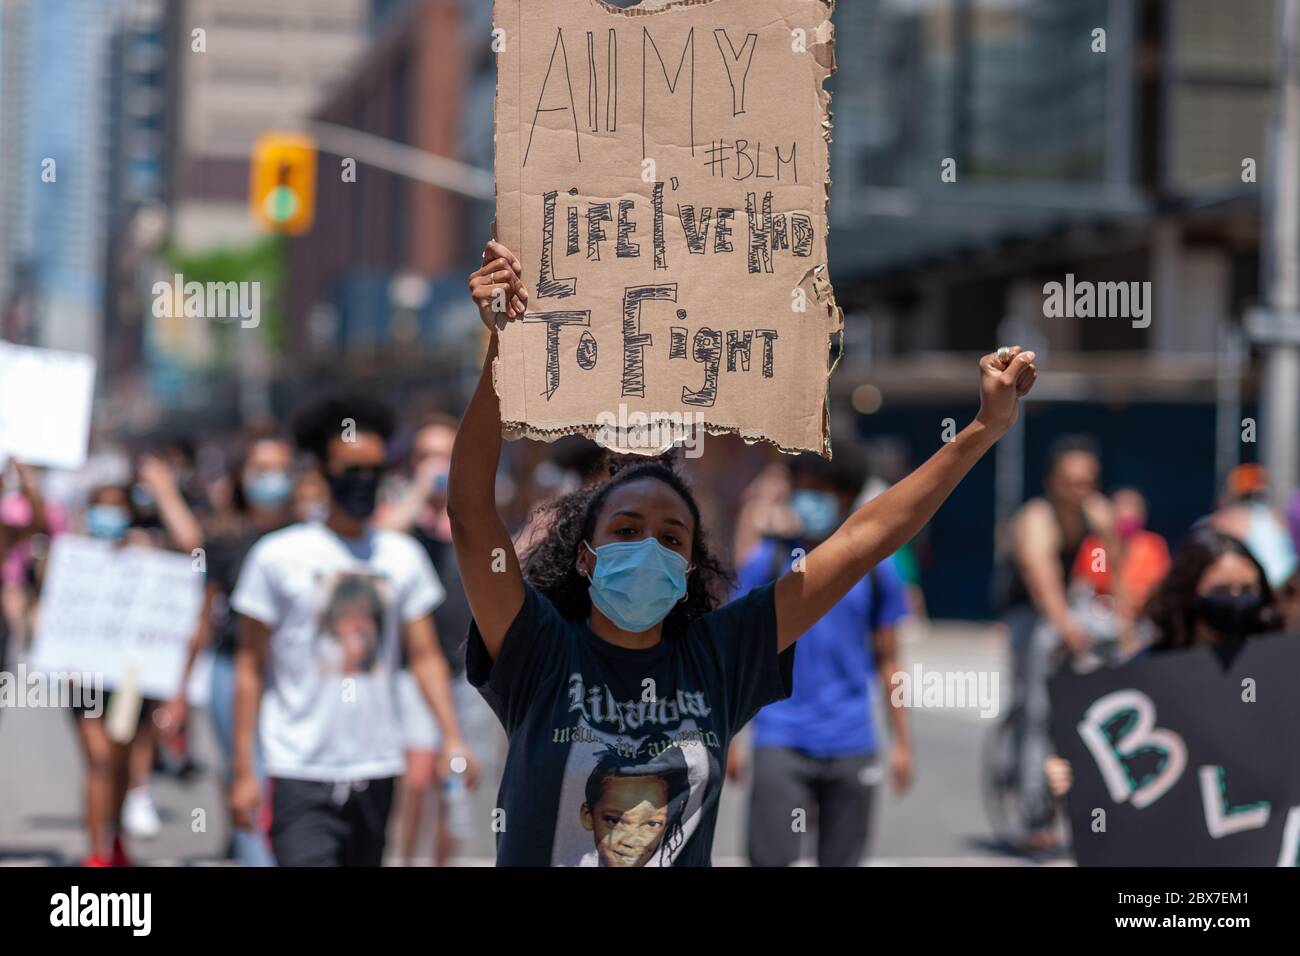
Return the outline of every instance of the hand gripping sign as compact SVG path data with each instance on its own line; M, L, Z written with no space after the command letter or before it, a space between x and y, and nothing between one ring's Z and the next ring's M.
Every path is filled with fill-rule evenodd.
M502 331L494 376L506 436L547 439L581 433L612 449L651 454L701 429L772 442L786 451L829 452L826 406L832 344L843 323L827 273L829 96L822 84L835 68L829 0L685 0L619 9L597 0L495 0L494 45L497 52L496 159L498 237L521 257L531 295L528 314Z

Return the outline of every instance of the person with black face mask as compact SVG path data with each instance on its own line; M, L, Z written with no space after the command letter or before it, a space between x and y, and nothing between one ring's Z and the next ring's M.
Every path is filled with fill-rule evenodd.
M477 769L461 734L453 708L448 664L438 644L432 613L445 593L424 551L409 535L370 527L393 428L391 411L365 394L340 394L317 400L294 416L293 433L299 447L313 456L331 495L325 521L295 524L262 537L248 554L229 604L241 618L236 658L232 808L237 827L253 827L262 795L256 772L254 730L259 731L265 772L270 779L270 838L275 861L285 866L380 865L396 779L405 768L395 682L403 643L418 686L442 729L447 748L460 753L467 782L473 783Z
M1275 595L1262 565L1240 540L1203 524L1192 531L1175 552L1170 570L1146 604L1145 615L1154 630L1154 640L1137 656L1154 655L1202 645L1213 649L1225 662L1239 652L1244 642L1257 635L1278 629L1281 623ZM1056 755L1048 758L1044 767L1053 797L1062 798L1073 782L1069 763Z
M1207 526L1194 530L1178 548L1167 576L1154 592L1146 608L1156 635L1150 649L1153 653L1204 644L1226 651L1253 635L1278 628L1280 622L1275 595L1261 564L1242 541Z

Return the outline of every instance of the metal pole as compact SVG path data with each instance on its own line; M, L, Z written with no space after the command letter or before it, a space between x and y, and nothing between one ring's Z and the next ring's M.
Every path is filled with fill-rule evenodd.
M953 73L951 89L952 101L951 155L956 161L959 176L965 179L972 150L972 105L974 101L974 65L973 61L974 17L971 0L953 0L952 10L954 55Z
M1297 32L1300 27L1300 0L1282 0L1280 11L1278 108L1274 124L1265 221L1268 226L1263 282L1272 321L1280 325L1294 319L1300 304L1300 113L1300 60L1297 56ZM1267 347L1264 358L1260 427L1264 463L1270 474L1273 503L1282 508L1297 484L1297 440L1300 429L1300 345L1294 336L1278 336Z
M485 170L359 130L314 120L303 123L303 128L315 138L321 151L341 156L349 156L362 163L429 184L476 200L489 201L495 200L495 183L493 174Z
M1234 328L1223 328L1221 332L1216 388L1216 433L1215 488L1222 488L1230 471L1240 462L1242 415L1241 390L1244 350L1240 334Z
M1107 65L1107 89L1105 175L1107 186L1121 196L1133 185L1133 134L1136 127L1133 111L1135 77L1138 71L1134 41L1136 6L1127 0L1110 0L1107 19L1108 53L1104 59Z

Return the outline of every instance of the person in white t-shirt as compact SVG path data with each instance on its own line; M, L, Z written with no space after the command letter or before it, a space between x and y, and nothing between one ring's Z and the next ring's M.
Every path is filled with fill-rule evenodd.
M275 858L281 866L380 865L395 781L404 771L403 739L397 710L395 681L404 642L410 669L444 733L438 772L461 767L472 786L478 770L464 743L452 703L449 666L439 646L431 613L445 595L427 555L409 535L369 527L393 429L392 412L369 395L337 395L319 399L294 416L293 433L299 446L314 456L331 493L326 520L292 525L264 537L249 551L230 604L242 618L236 661L235 745L231 803L237 826L253 826L259 803L270 807L269 831ZM254 731L259 733L271 794L263 802L254 767Z

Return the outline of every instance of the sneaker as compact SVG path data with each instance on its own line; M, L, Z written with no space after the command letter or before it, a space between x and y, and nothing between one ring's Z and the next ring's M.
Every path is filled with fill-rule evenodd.
M93 854L82 860L81 867L100 868L107 868L113 865L109 859L101 855Z
M129 835L141 839L152 839L158 836L161 830L161 822L155 805L149 790L143 786L129 791L126 795L122 812L122 824Z
M125 851L120 834L114 840L110 862L111 867L130 867L134 865Z

